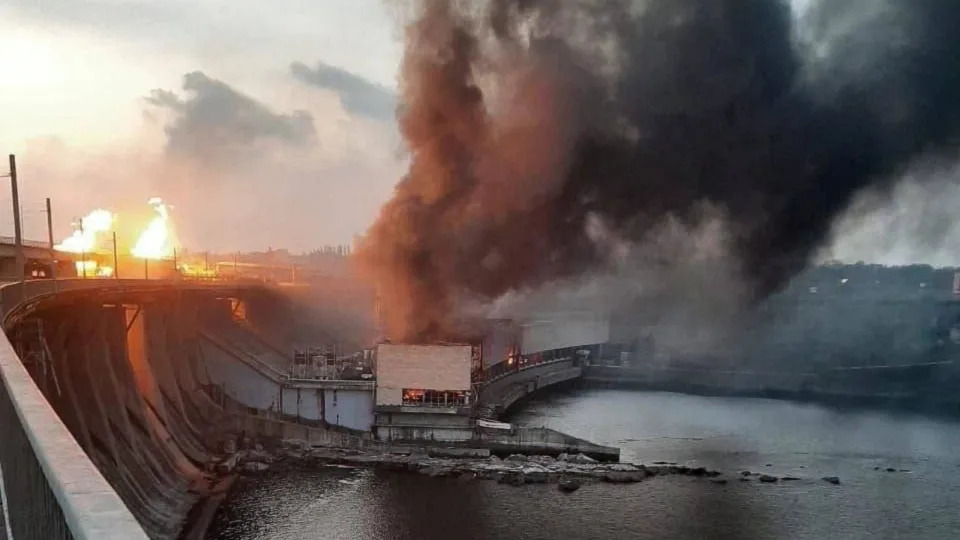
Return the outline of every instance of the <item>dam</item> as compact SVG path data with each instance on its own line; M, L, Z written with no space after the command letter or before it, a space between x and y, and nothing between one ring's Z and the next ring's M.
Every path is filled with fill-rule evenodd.
M6 428L0 448L3 535L7 538L201 538L236 476L235 452L245 439L287 441L314 447L406 454L420 448L475 455L583 453L602 460L617 460L620 451L547 429L515 427L501 422L519 402L544 389L566 384L639 387L693 393L721 393L796 398L815 396L864 397L863 393L920 396L953 408L957 401L946 391L954 376L956 303L942 284L912 304L868 297L867 305L912 305L922 319L932 317L929 348L906 342L902 348L921 351L908 363L870 365L871 352L845 366L834 363L804 371L755 367L732 370L719 359L697 364L695 359L676 357L665 363L662 353L618 336L619 327L584 313L555 314L516 323L494 320L480 338L457 344L381 345L371 357L364 348L375 336L356 331L368 326L359 311L330 295L343 284L311 287L225 279L88 279L34 280L0 286L0 307L6 338L0 345L0 424ZM328 375L321 364L300 362L291 351L310 343L337 338L340 355L358 360L351 377ZM801 318L807 309L819 314L828 304L823 285L808 285L802 302L785 303ZM783 319L765 321L766 341L752 340L753 347L808 343L776 329ZM835 301L855 305L848 297Z
M242 439L294 440L315 447L394 449L415 446L484 446L486 451L585 451L615 459L619 452L551 432L479 435L472 427L478 416L494 420L522 396L581 376L572 345L552 352L549 361L521 362L517 355L500 359L511 366L486 365L490 393L471 381L470 364L463 364L465 406L460 412L398 401L397 405L376 405L376 383L366 378L334 379L299 373L291 361L290 344L319 328L302 322L316 316L290 290L255 282L194 280L63 279L11 283L0 288L5 335L0 356L0 422L9 434L0 443L0 468L4 498L5 534L11 538L202 538L210 518L236 476L224 463ZM421 422L413 431L385 416ZM501 351L488 342L490 355Z

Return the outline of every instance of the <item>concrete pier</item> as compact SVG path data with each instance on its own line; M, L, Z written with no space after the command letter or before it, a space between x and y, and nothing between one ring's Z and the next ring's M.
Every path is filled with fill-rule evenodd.
M502 457L513 454L530 455L547 455L556 457L562 454L584 454L598 461L613 462L619 461L620 455L620 448L600 445L586 440L577 438L552 429L544 428L533 428L517 427L512 434L481 434L474 440L479 444L489 449L491 453Z

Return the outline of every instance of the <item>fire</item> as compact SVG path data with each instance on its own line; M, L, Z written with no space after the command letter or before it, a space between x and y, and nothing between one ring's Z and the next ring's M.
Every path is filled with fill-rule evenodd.
M217 277L217 272L215 269L187 263L181 263L178 267L179 272L184 276L191 277L201 277L208 278Z
M77 229L60 243L54 246L59 251L90 255L74 262L78 276L89 277L112 277L116 275L116 269L112 266L104 265L98 262L113 251L116 258L118 250L116 245L103 245L103 233L113 233L113 239L116 243L118 232L116 227L122 218L107 210L96 209L81 220ZM159 198L148 199L148 204L152 207L153 216L143 229L133 229L127 238L137 238L129 252L135 257L143 259L164 259L175 255L176 245L174 231L170 217L170 207ZM186 275L207 277L210 273L204 269L186 265L181 270Z
M74 262L78 276L91 277L112 277L114 273L114 268L110 266L106 266L100 265L96 260L83 260Z
M80 220L80 228L74 231L71 236L64 239L61 243L54 246L56 250L75 253L89 253L95 251L98 247L98 234L110 230L113 224L114 216L110 211L102 209L96 209Z
M152 219L147 228L138 238L131 252L136 257L147 259L160 259L172 256L174 251L173 238L170 223L168 206L159 198L151 198L148 202L154 209L156 216Z

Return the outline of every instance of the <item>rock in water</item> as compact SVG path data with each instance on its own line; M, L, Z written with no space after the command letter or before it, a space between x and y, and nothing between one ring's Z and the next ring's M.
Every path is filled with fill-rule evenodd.
M525 482L524 473L517 471L509 471L501 474L498 479L498 483L510 485L515 486L522 486Z
M556 460L570 463L583 464L594 464L598 462L594 459L581 453L573 454L573 455L564 453L559 456Z
M216 471L221 474L227 474L233 471L237 467L238 461L238 454L233 454L216 465Z
M432 477L445 477L453 475L453 469L450 467L439 465L435 466L430 466L423 468L418 471L421 474Z
M241 473L249 475L263 473L269 469L269 465L259 462L247 462L240 466L239 470Z
M558 484L558 489L563 492L568 493L574 492L580 488L582 484L579 480L575 479L562 479Z
M839 477L835 476L827 476L822 478L822 480L834 485L839 485L840 481Z
M525 468L522 473L524 478L525 483L545 483L549 480L548 471L539 469Z
M632 483L642 481L646 476L645 472L641 471L629 472L622 472L612 471L606 473L601 477L604 482L613 483Z
M773 483L778 482L778 478L774 476L764 474L759 477L760 482L769 483Z

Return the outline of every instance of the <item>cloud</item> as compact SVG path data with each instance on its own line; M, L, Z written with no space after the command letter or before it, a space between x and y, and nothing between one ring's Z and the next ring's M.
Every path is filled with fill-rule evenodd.
M290 68L292 74L297 80L310 85L335 92L340 98L341 102L346 110L352 113L381 121L391 121L395 118L396 100L395 95L386 88L348 71L322 62L317 62L316 66L312 68L300 62L294 62Z
M179 217L178 233L185 245L220 248L232 246L287 247L296 250L310 249L321 243L343 243L366 227L402 172L395 152L396 132L383 124L368 122L349 116L314 124L313 118L335 119L341 107L333 94L317 93L284 76L273 90L256 100L226 83L197 71L184 76L183 95L166 90L154 90L147 100L154 110L165 112L164 174L155 176L158 195L174 203ZM273 105L278 97L298 110L291 113L278 112Z
M171 111L174 117L165 129L167 136L167 152L175 156L192 158L199 161L220 162L233 159L259 141L276 141L287 145L300 146L310 143L315 139L315 130L312 116L305 111L296 111L290 114L275 113L263 104L241 93L225 83L197 71L184 75L183 88L190 96L183 98L171 91L160 89L154 90L146 100L150 104Z
M60 138L30 139L18 153L27 239L46 239L46 218L42 212L44 196L53 198L55 237L67 235L70 221L96 208L106 208L130 217L119 226L122 233L136 232L137 219L149 217L146 200L157 195L174 206L171 214L179 241L190 251L262 250L271 247L304 252L326 244L347 243L369 225L405 167L396 149L399 143L394 126L344 115L336 96L307 88L284 75L271 91L258 92L255 99L238 91L231 80L220 82L198 71L185 76L183 90L153 90L147 99L137 98L146 111L137 133L107 146L94 147ZM120 238L122 251L131 239ZM313 118L335 119L314 124ZM134 94L146 94L147 86Z

